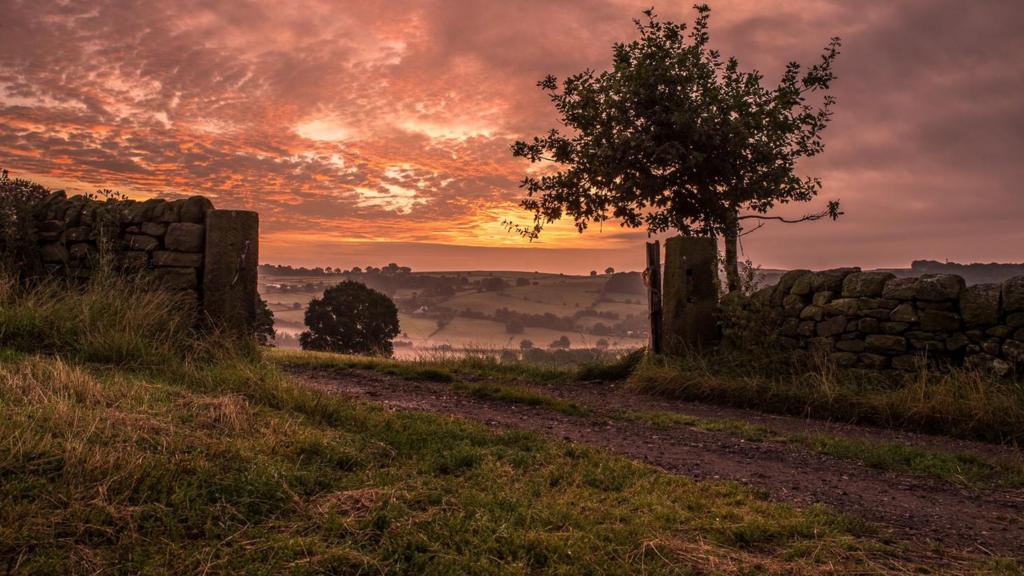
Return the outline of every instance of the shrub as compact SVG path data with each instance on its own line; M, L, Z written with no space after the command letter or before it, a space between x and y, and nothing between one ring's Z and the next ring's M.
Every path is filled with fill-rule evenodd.
M10 179L7 171L3 169L0 173L0 267L11 273L30 275L36 273L39 259L34 257L38 249L37 212L51 192L42 186L23 179Z
M303 349L358 354L390 356L394 353L392 340L399 334L398 312L394 302L385 295L358 282L345 281L326 290L321 298L314 298L310 303L305 315L305 322L309 330L300 334L300 344Z

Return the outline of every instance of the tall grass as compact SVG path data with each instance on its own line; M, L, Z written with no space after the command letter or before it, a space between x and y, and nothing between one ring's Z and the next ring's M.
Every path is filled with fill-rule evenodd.
M665 396L810 417L890 427L995 442L1024 443L1024 382L997 378L975 371L962 370L934 371L923 369L916 373L885 376L865 371L838 370L824 361L800 371L790 366L767 366L762 362L733 355L702 356L692 355L680 359L650 358L641 363L630 377L630 385L636 389Z
M9 275L0 275L0 346L13 350L59 354L85 361L140 365L159 365L183 356L195 343L193 325L196 317L193 303L171 293L147 289L146 283L110 274L99 274L85 284L79 284L57 279L40 280L30 285L22 285Z

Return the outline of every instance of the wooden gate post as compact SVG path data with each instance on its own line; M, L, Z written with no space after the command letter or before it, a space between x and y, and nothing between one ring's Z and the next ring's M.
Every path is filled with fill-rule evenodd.
M662 339L663 335L662 322L662 291L660 245L659 241L646 243L647 265L643 275L645 284L647 288L650 324L649 329L649 343L648 354L662 354Z

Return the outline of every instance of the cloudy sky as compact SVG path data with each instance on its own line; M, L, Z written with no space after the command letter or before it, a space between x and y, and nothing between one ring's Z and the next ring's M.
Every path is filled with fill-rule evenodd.
M268 262L349 266L398 262L420 269L514 269L582 272L611 265L624 270L642 268L644 233L609 224L579 236L570 226L554 226L532 244L503 229L503 219L529 220L515 207L527 164L510 156L509 144L555 126L553 110L535 82L545 75L607 68L612 42L633 37L631 20L651 4L617 0L173 0L0 0L0 165L16 174L75 191L111 187L137 197L206 194L220 207L259 210L262 221L262 259ZM832 35L842 36L835 120L826 133L826 152L800 170L824 178L823 200L839 198L847 214L838 222L768 226L744 238L745 255L766 267L901 266L916 258L964 261L1024 261L1024 33L1024 3L1017 0L787 0L720 0L712 3L712 44L773 79L788 59L811 63ZM654 4L664 18L690 19L688 2Z

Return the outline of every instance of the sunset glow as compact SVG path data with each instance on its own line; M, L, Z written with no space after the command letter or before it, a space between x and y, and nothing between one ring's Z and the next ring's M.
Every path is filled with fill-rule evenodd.
M265 262L351 266L397 261L415 268L523 268L577 273L610 265L622 269L640 269L646 233L609 223L580 235L568 222L552 226L533 244L506 230L503 221L530 222L530 216L517 208L520 179L531 167L508 152L512 141L540 134L555 125L554 110L535 82L549 72L561 77L587 68L606 69L612 43L632 37L631 21L645 6L616 0L480 2L302 2L233 0L168 2L7 0L0 28L0 165L15 174L79 192L112 187L135 197L208 194L218 207L260 211ZM824 179L822 199L840 198L847 213L839 222L769 226L743 239L745 255L768 267L899 266L915 258L968 261L1024 261L1024 204L1018 200L1024 169L1017 155L1024 145L1024 65L1023 6L1014 2L978 2L967 9L952 0L891 2L794 1L782 4L734 0L713 3L712 43L774 79L789 59L811 64L830 36L843 36L835 120L826 133L826 152L803 169ZM687 4L657 6L664 18L690 19ZM790 205L782 213L800 214L810 207Z

